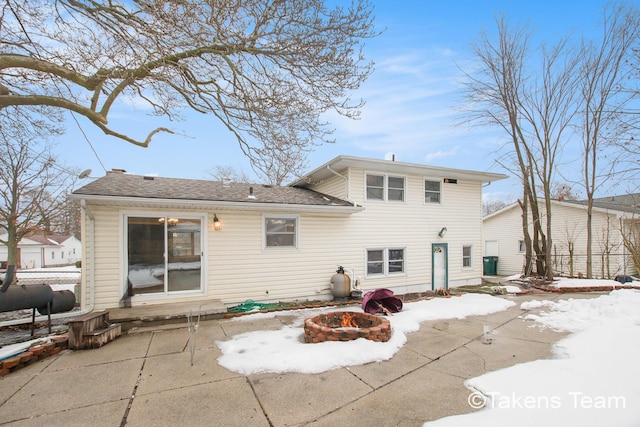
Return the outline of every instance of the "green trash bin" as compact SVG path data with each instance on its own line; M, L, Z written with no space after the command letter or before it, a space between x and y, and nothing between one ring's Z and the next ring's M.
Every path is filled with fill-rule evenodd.
M498 257L496 256L486 256L488 257L483 257L483 275L491 276L495 276L497 275L497 271Z

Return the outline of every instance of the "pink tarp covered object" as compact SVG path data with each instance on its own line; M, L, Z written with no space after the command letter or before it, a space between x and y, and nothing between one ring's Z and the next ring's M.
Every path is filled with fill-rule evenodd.
M364 312L372 314L384 313L384 309L387 309L389 312L394 313L401 311L403 306L403 300L399 297L394 295L392 290L381 288L366 293L363 298L362 304L362 308Z

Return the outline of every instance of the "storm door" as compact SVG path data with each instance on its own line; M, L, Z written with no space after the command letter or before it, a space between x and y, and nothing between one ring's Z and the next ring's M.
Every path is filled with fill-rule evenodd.
M448 245L446 244L432 244L432 290L441 289L448 289Z
M198 291L202 291L202 270L201 266L202 250L202 227L203 221L199 218L159 217L139 217L129 216L127 220L127 286L129 295L154 294L163 294Z

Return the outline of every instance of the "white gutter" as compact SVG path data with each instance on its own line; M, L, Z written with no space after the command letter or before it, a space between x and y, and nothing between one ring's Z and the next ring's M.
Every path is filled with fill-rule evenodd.
M294 211L304 213L311 213L330 216L335 215L347 215L362 211L364 209L358 206L350 200L346 200L354 205L319 205L297 204L289 204L258 202L240 202L218 201L209 201L193 199L164 199L123 196L107 196L83 195L80 197L71 197L72 199L89 200L95 204L102 204L110 206L117 204L117 206L148 206L165 208L169 207L180 208L192 208L206 210L233 210L256 211L287 212Z
M332 173L341 178L345 181L345 200L353 204L353 206L357 206L357 205L354 201L350 200L349 195L348 178L345 176L332 169L330 165L327 165L326 168Z
M81 208L83 209L90 220L90 230L89 235L91 247L90 272L89 280L90 282L90 305L86 309L82 309L79 311L73 311L62 313L51 314L52 320L79 316L90 312L94 309L95 303L95 276L94 272L95 258L95 249L94 242L95 230L94 223L95 221L93 215L87 207L84 199L81 199ZM11 326L30 323L32 319L30 315L29 318L16 319L7 321L0 322L0 327ZM48 321L49 316L40 315L35 317L35 322L43 322ZM85 282L83 278L81 282ZM86 268L84 265L82 269Z

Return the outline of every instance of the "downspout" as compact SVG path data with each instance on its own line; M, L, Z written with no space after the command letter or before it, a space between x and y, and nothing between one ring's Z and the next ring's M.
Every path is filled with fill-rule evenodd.
M90 210L86 207L86 203L83 198L81 201L81 207L90 220L89 223L89 235L91 248L89 284L90 292L90 303L88 308L78 311L74 311L62 313L52 314L50 319L63 319L69 317L76 317L90 312L94 309L95 303L95 277L94 272L95 254L94 236L95 234L94 219L93 215ZM18 319L0 322L0 327L13 326L27 323L31 323L32 319L29 316L28 318ZM35 319L36 322L40 322L47 321L48 317L46 316L37 316Z
M93 311L95 304L95 219L92 212L89 209L86 204L86 199L81 199L81 207L85 214L89 219L88 223L89 227L90 260L89 264L90 268L89 275L89 282L90 302L89 307L80 311L79 315Z
M357 206L356 202L351 200L350 201L349 195L348 178L345 176L332 169L330 165L327 165L327 169L331 172L345 181L345 200L353 204L353 206Z

